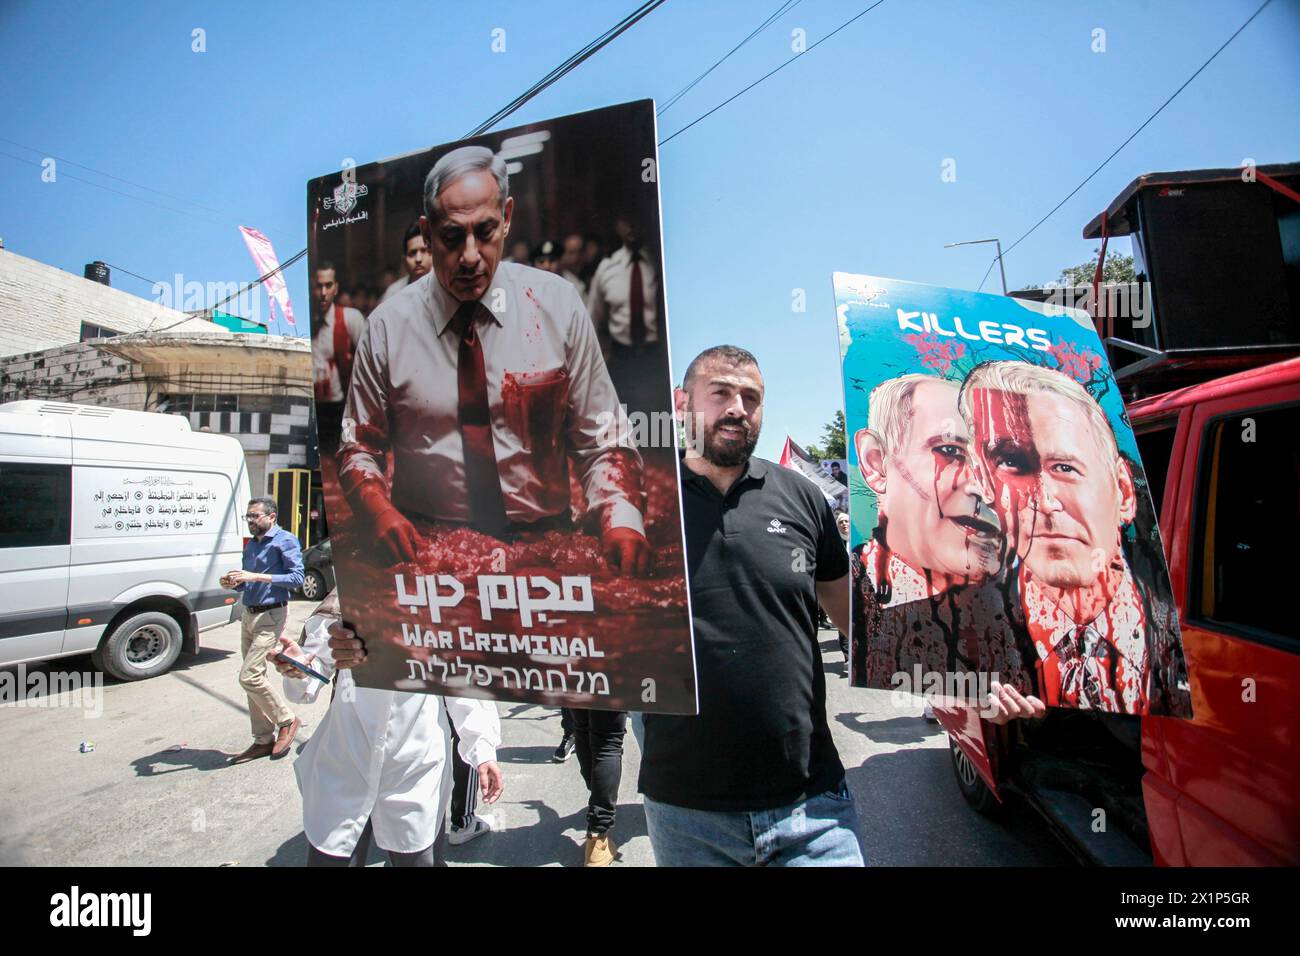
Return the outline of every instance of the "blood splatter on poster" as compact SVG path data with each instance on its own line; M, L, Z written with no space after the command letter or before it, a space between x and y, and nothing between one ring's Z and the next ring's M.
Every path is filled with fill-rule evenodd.
M1178 620L1147 480L1123 403L1090 318L1079 310L882 278L837 273L834 278L846 397L853 560L852 680L855 685L971 700L983 699L992 681L1008 684L1053 706L1115 713L1190 716L1191 703Z
M321 474L343 616L367 644L368 661L353 672L362 686L590 708L688 714L698 710L685 569L664 297L654 109L643 101L501 131L320 177L308 185L313 349Z

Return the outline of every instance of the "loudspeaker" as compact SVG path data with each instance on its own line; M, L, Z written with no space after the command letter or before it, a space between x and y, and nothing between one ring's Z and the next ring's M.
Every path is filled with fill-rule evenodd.
M1295 258L1294 238L1296 204L1262 182L1230 181L1161 186L1143 190L1138 195L1138 222L1134 242L1135 267L1148 278L1154 313L1151 344L1163 351L1225 347L1300 344L1300 303L1296 273L1300 263L1286 261L1287 254Z

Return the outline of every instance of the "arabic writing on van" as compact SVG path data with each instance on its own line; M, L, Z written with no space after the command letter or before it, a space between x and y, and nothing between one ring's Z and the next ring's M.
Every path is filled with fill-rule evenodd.
M226 497L218 488L219 480L214 476L199 476L200 479L133 473L128 477L113 469L87 469L89 473L80 487L87 489L86 498L79 496L78 523L92 536L103 537L127 535L193 533L220 530L225 523Z

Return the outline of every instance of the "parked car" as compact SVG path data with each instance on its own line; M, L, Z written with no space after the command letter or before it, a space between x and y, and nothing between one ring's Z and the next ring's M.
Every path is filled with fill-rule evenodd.
M198 652L201 631L236 620L238 595L220 586L221 575L241 565L244 528L241 515L250 494L243 449L235 438L191 431L189 422L177 416L53 402L23 401L0 405L0 667L89 653L97 666L121 680L139 680L166 672L184 650Z
M325 538L303 552L304 580L299 590L304 599L312 601L320 601L336 587L335 574L332 562L330 539Z

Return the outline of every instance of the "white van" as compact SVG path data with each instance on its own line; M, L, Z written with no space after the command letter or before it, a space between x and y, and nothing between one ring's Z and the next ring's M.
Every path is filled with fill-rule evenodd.
M244 529L242 514L250 496L242 446L234 438L193 432L187 420L177 416L53 402L23 401L0 404L0 666L91 653L97 666L123 681L149 678L169 670L182 650L198 652L200 631L236 620L238 594L220 587L220 576L241 566Z

